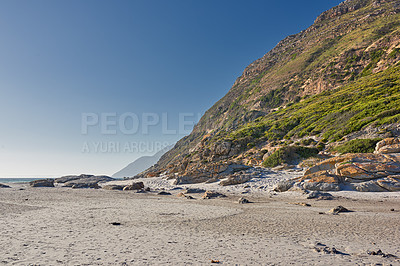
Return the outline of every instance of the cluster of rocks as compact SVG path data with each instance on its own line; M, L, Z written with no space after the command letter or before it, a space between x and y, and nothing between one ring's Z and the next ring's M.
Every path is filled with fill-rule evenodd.
M400 191L400 138L387 138L377 143L376 148L374 153L357 154L345 154L325 160L308 169L302 177L289 180L278 183L274 189L279 192L296 189L326 191L338 191L343 189L347 189L365 192L373 192Z
M116 180L108 176L99 176L82 174L80 175L75 175L65 176L58 178L57 178L53 181L58 184L62 184L63 187L80 188L93 188L97 189L100 188L99 183L104 182L105 182Z
M139 191L142 190L149 191L149 188L146 188L146 190L143 182L133 182L132 184L128 185L106 185L102 187L102 189L111 190L125 190L123 191L131 190L135 190Z

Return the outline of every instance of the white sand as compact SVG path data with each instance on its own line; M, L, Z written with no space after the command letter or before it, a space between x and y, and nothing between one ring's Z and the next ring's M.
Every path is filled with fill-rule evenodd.
M225 265L358 265L380 263L386 265L400 265L399 259L368 255L367 252L380 250L400 257L400 193L370 193L338 192L334 194L349 197L326 201L306 200L300 193L283 193L275 195L267 190L251 188L260 192L245 195L256 203L240 205L235 202L244 188L239 186L219 188L225 190L229 189L237 193L225 199L201 200L200 195L192 194L197 199L191 200L174 196L160 196L153 193L141 194L130 191L112 191L88 189L52 188L32 188L18 189L23 185L12 185L13 189L0 189L0 264L19 265L142 265L146 264L155 265L165 264L176 265L210 265L211 259L218 260ZM346 254L326 254L317 252L313 249L317 241ZM355 211L336 215L321 214L338 205ZM166 180L146 179L147 185L160 183ZM308 202L312 207L291 204L297 202ZM110 222L120 222L119 226L111 225Z

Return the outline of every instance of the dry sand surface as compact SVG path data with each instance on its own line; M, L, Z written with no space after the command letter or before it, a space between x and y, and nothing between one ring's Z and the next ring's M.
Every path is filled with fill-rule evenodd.
M270 192L245 195L254 203L246 204L237 204L238 195L233 194L227 198L206 200L200 199L200 194L191 194L195 199L178 198L174 195L162 196L155 193L136 193L132 191L112 191L88 189L52 188L31 188L25 185L12 185L12 189L0 189L0 264L17 265L179 265L216 265L211 260L226 265L400 265L400 259L391 256L369 255L369 251L378 251L400 257L400 193L376 193L372 194L338 192L335 200L312 200L299 193L288 193L274 194ZM326 213L339 204L353 211L336 215ZM329 251L335 248L338 254L327 254L323 249ZM297 205L293 203L307 203L312 206ZM176 194L180 191L170 191ZM121 225L111 225L115 222Z

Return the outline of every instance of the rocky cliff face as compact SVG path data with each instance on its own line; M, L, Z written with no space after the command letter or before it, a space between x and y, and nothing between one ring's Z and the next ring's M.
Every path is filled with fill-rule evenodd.
M305 102L312 98L314 102L318 100L315 96L321 95L321 104L337 107L336 103L328 103L330 97L342 97L338 90L343 89L348 95L361 94L369 95L367 90L357 90L365 83L372 82L377 78L389 88L387 97L396 96L398 83L379 74L392 68L400 61L400 2L393 0L348 0L321 14L309 28L295 35L289 36L283 40L273 49L247 67L228 93L205 113L190 135L179 141L173 149L162 156L158 163L146 172L166 173L170 178L186 176L195 176L202 181L212 179L230 165L259 165L275 149L281 145L283 139L287 142L292 142L305 137L311 137L317 142L322 139L333 142L349 134L368 129L376 133L382 129L372 130L378 126L389 128L390 134L396 134L398 120L388 118L399 114L391 105L375 110L376 114L361 115L361 108L340 106L341 110L326 111L326 115L332 115L333 119L315 124L307 124L307 115L299 116L298 111L307 112ZM345 121L355 119L361 125L352 127L339 136L330 134L335 128L325 126L327 122L333 123L335 116ZM367 123L359 122L375 115L381 115L376 119ZM370 83L377 88L373 95L379 95L379 85ZM337 93L333 96L325 95L329 91ZM283 122L274 124L274 120ZM311 129L302 129L305 125ZM313 113L317 110L307 110Z

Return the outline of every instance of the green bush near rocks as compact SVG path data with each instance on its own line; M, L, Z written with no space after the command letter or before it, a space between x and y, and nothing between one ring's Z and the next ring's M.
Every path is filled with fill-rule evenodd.
M311 157L316 156L319 152L317 148L313 148L301 146L284 146L272 154L263 162L263 166L266 167L274 167L280 165L284 163L290 164L295 162L300 159L305 159Z
M340 153L344 154L345 153L370 153L374 152L377 141L378 143L381 139L380 138L377 138L373 139L358 139L352 140L336 147L333 150Z

